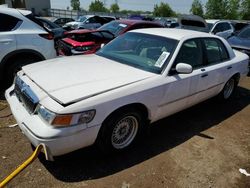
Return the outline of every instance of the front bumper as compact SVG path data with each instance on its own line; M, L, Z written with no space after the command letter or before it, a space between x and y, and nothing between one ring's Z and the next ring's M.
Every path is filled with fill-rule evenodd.
M13 91L14 87L13 86L5 92L5 96L8 102L11 109L12 113L16 120L19 127L26 136L34 146L38 146L40 144L44 144L46 149L45 153L46 155L46 159L49 160L53 159L53 156L57 156L65 154L73 151L93 144L97 136L100 126L94 126L90 127L79 125L77 126L82 126L82 129L76 129L76 127L58 128L53 127L48 125L43 121L35 114L30 114L18 99Z

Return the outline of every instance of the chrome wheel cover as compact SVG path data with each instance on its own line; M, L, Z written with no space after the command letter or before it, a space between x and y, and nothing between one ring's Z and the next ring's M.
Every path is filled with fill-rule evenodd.
M224 92L223 93L224 99L228 99L231 95L232 94L234 89L235 83L234 79L230 79L226 84L224 88Z
M118 121L119 122L115 125L111 135L111 140L112 146L116 149L122 149L128 146L134 139L137 133L139 124L137 119L133 116L127 116L125 117Z

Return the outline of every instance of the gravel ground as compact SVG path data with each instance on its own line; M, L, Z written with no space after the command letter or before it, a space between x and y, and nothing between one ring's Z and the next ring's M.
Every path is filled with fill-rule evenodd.
M248 76L240 85L236 94L232 100L225 103L218 103L215 98L153 124L149 129L143 139L126 152L114 155L104 156L94 147L85 148L58 158L53 162L46 161L43 154L8 184L8 187L103 187L111 188L116 187L126 188L141 187L218 187L222 188L235 187L250 188L250 178L239 172L240 167L250 173L250 79ZM33 152L29 142L16 126L11 128L8 126L16 123L5 101L0 99L0 180L2 180L25 160Z

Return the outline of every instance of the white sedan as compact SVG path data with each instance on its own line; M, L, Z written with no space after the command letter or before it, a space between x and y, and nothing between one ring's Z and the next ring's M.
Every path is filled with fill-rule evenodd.
M224 101L231 97L240 79L248 73L248 56L238 51L234 51L224 39L213 35L187 30L158 28L152 29L133 30L117 38L93 55L68 57L49 60L23 67L16 77L13 86L6 91L6 98L8 102L20 128L35 147L42 142L46 147L46 158L51 160L55 156L61 155L96 143L103 149L107 151L117 151L124 150L132 144L147 124L151 123L189 107L214 96L219 95Z

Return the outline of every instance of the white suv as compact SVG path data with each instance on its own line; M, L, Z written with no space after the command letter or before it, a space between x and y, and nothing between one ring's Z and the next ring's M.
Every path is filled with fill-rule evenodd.
M209 28L210 33L211 33L224 38L226 39L234 32L234 28L230 22L225 20L206 20L207 23Z
M1 86L9 86L13 79L15 73L24 65L39 61L56 57L56 53L54 45L53 35L44 29L35 19L30 11L19 10L10 8L0 8L0 18L1 22L0 27L0 78Z

